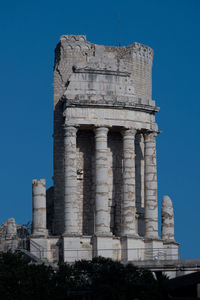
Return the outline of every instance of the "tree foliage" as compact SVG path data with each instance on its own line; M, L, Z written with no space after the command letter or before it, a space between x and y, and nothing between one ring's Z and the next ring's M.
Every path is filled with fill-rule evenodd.
M138 299L142 300L161 299L165 299L161 291L159 282L156 280L151 272L146 270L137 268L130 264L124 265L122 263L114 261L108 258L97 257L90 261L83 260L75 262L73 265L67 264L60 264L58 270L42 265L30 264L30 262L20 254L14 254L10 252L0 254L0 290L1 300L7 299L12 300L39 299L46 300L83 299L94 300L129 300Z

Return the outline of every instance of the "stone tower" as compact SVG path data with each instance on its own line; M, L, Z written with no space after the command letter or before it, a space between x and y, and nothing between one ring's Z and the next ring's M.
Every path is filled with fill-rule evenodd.
M144 45L136 43L126 47L115 47L96 45L87 41L85 35L63 35L55 51L54 82L54 186L47 191L46 203L45 180L33 180L33 206L34 210L33 219L32 252L36 251L36 244L43 248L48 260L53 260L58 252L65 261L72 261L82 258L90 259L94 256L100 255L126 261L151 259L159 256L164 259L172 254L174 259L178 257L178 244L174 241L174 234L168 234L168 218L169 211L173 215L172 201L164 196L162 214L162 239L158 234L157 176L156 157L156 138L159 132L155 119L155 114L159 110L152 98L152 67L153 53L152 49ZM174 224L171 220L170 226Z

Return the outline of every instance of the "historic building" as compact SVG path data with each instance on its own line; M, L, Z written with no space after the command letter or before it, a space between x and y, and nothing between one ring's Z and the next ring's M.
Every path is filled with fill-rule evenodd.
M159 110L152 98L152 67L153 53L152 49L144 45L136 43L126 47L114 47L98 45L88 42L85 35L63 35L55 51L54 82L54 186L46 191L45 180L33 180L33 230L31 238L31 253L42 256L50 261L58 260L58 256L65 261L72 261L83 258L90 259L96 255L100 255L126 261L154 259L178 259L178 245L174 238L174 223L172 203L168 196L163 196L162 209L162 234L159 238L158 229L157 170L156 161L156 138L159 132L155 119L155 115Z

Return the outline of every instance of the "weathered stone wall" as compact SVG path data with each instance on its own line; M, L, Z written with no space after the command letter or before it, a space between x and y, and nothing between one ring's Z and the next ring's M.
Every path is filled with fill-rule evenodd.
M68 43L66 43L66 38L61 38L61 42L57 46L55 50L54 80L54 147L54 213L54 226L53 230L55 234L63 233L64 229L64 221L63 223L64 215L64 159L64 139L63 124L64 122L62 97L66 89L68 82L68 80L72 72L72 68L74 64L78 62L82 62L86 61L87 53L92 53L91 46L87 51L85 43L85 38L78 35L75 40L71 39L72 46ZM82 46L82 47L77 45L76 39L77 39ZM84 51L81 50L84 44Z
M14 251L18 248L23 248L27 249L28 247L28 240L30 232L29 231L28 225L17 225L14 218L10 218L0 226L0 251L10 251L8 250Z
M140 236L144 236L144 201L145 203L144 194L144 139L143 134L139 133L137 135L136 133L135 144L135 151L136 155L135 159L136 177L135 176L136 184L136 201L137 221L137 229L138 233Z
M97 65L103 63L107 65L111 64L111 71L119 69L121 64L121 70L129 71L134 79L135 83L135 96L140 99L141 102L150 104L151 98L151 89L152 83L151 74L153 54L153 50L149 47L139 43L135 43L126 47L114 47L98 45L86 41L86 36L82 35L78 35L74 36L70 35L62 35L59 43L56 48L55 53L54 92L54 107L58 103L65 91L68 83L69 78L73 71L72 67L81 63L83 64L93 62Z
M94 159L95 152L94 143L94 135L93 131L85 130L79 130L77 136L77 173L78 189L77 187L78 195L79 212L78 217L78 223L80 231L83 235L92 235L94 232L94 217L95 209L94 205L95 197L95 178L94 174L95 170Z
M54 188L53 186L49 188L48 188L46 192L46 204L47 220L47 226L49 234L52 234L53 232L53 227L54 211Z
M120 132L109 132L108 137L108 176L109 198L109 205L110 223L111 231L115 236L119 236L121 231L121 213L122 191L122 166L123 152L122 137Z

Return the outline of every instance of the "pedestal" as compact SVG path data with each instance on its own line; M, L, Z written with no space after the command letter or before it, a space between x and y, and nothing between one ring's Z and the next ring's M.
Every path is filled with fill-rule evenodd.
M92 259L92 250L91 237L77 236L71 237L73 236L67 237L69 236L64 236L62 237L63 245L63 258L64 262L75 262L75 261L83 259L90 260Z
M142 238L140 237L133 237L125 236L121 238L122 259L122 260L125 264L126 263L130 261L134 261L143 260L144 258L144 242Z
M111 236L94 236L93 239L93 257L101 256L103 257L110 258L114 260L120 260L121 256L120 242L119 238L114 238Z
M145 260L164 260L165 258L165 253L163 245L163 241L161 239L157 238L158 239L153 239L149 238L149 239L146 238L144 242L145 242L145 246L144 257Z
M163 242L163 246L165 253L165 259L168 260L178 260L179 258L179 243L178 243L175 241L165 241Z

